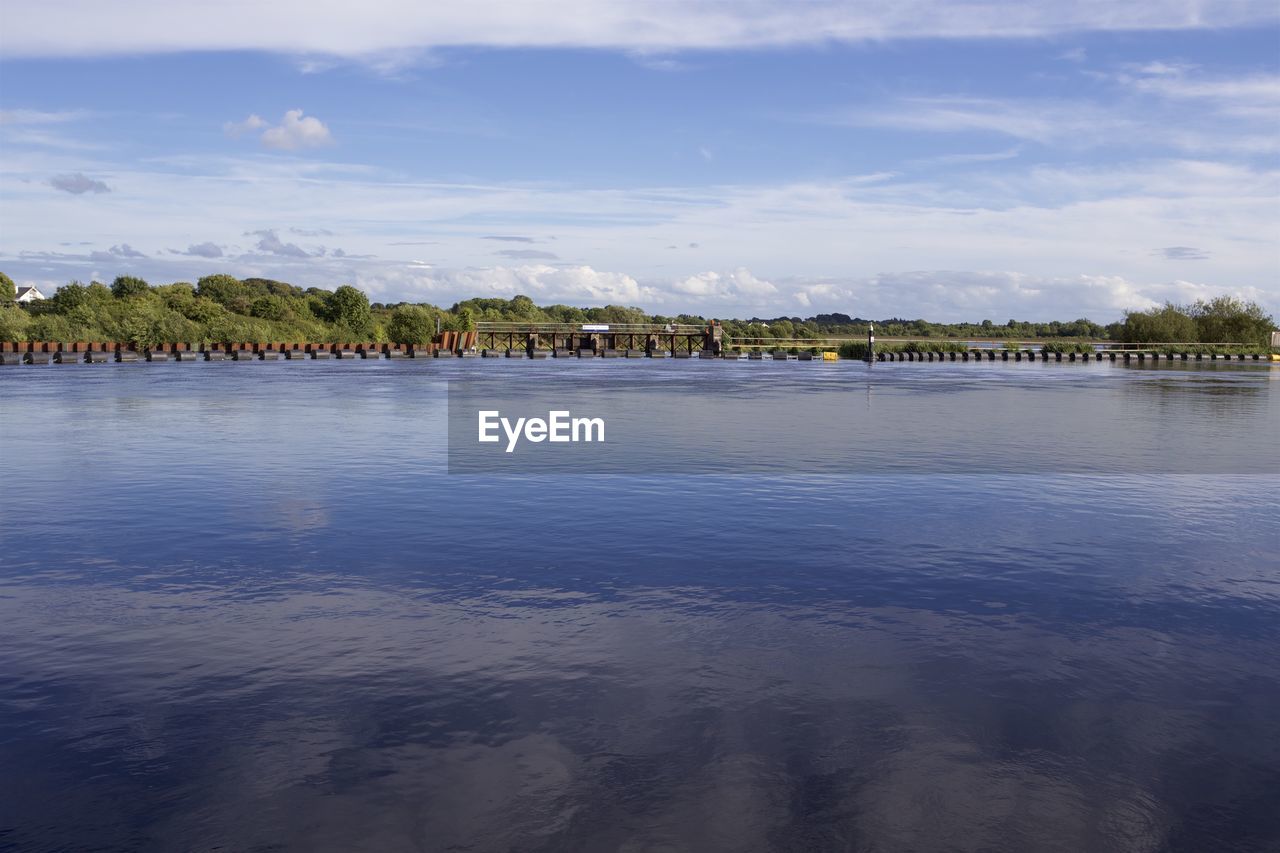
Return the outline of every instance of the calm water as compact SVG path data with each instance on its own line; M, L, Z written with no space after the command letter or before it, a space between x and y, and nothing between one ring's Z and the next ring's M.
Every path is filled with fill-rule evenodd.
M134 365L6 368L0 378L0 848L18 850L579 851L1273 851L1280 847L1280 475L1280 370L1262 366L939 365L603 363L373 363ZM914 456L909 473L855 474L810 466L794 473L448 475L446 379L483 373L520 389L563 375L730 402L753 401L774 417L815 393L848 391L863 412L856 426L831 424L837 443ZM1020 398L1081 442L1029 440ZM1147 461L1126 473L1080 465L1081 447ZM929 474L930 437L949 434L981 413L972 442L951 442ZM1002 449L1035 456L1034 473L986 473Z

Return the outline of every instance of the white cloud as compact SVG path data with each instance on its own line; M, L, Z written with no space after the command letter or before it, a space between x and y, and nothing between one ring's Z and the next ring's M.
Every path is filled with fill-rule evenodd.
M1154 159L1091 167L982 165L936 178L904 173L751 186L583 188L550 185L414 183L369 167L277 158L208 161L201 171L184 159L158 172L109 166L128 191L104 196L99 206L69 205L41 182L67 160L61 154L23 153L0 165L0 262L9 274L55 284L92 273L87 256L65 253L46 223L102 246L123 246L145 234L150 246L221 246L223 258L168 254L136 259L112 254L111 269L127 269L155 281L186 279L220 269L322 287L353 280L384 299L420 298L446 302L469 295L527 293L543 301L628 302L668 312L776 315L805 309L915 315L948 320L987 314L1042 319L1085 314L1101 321L1191 288L1242 294L1280 310L1275 253L1280 175L1274 168L1200 160ZM547 249L527 242L554 232L554 254L576 260L569 266L516 257L511 265L494 265L494 250ZM281 237L337 232L346 256ZM1159 247L1196 247L1198 257L1158 252ZM288 223L289 231L262 228L262 223ZM698 252L663 249L698 243Z
M312 54L295 57L296 68L303 74L320 74L334 69L348 62L355 62L380 77L390 80L406 80L411 78L411 71L439 67L444 63L444 59L429 49L421 47L383 48L361 55Z
M677 301L680 295L691 297L700 304L717 304L730 303L740 305L764 305L778 301L779 290L773 283L760 279L743 266L725 273L709 271L688 276L670 283L664 289L675 294L670 301Z
M94 113L82 110L48 111L26 109L0 110L0 140L8 146L37 147L47 150L56 149L75 151L90 151L102 147L99 143L85 140L83 132L74 134L60 130L66 126L89 119Z
M946 321L1028 319L1075 319L1082 316L1103 322L1118 319L1126 309L1145 309L1168 301L1189 302L1227 292L1244 299L1266 301L1267 294L1253 287L1226 288L1214 283L1161 278L1143 282L1112 275L1044 276L1015 271L967 270L934 270L881 273L865 277L833 280L798 278L765 283L743 267L728 273L705 272L678 279L639 279L623 273L602 271L586 266L562 268L542 266L453 269L392 268L384 265L380 268L369 267L356 282L383 301L420 300L446 304L472 296L511 296L522 292L542 304L557 302L585 305L622 304L642 306L654 313L700 313L710 316L791 316L837 311L875 318L901 316Z
M1062 142L1077 146L1090 145L1113 138L1114 134L1130 132L1137 126L1136 119L1086 101L1034 99L1007 99L954 96L904 98L892 105L861 108L827 117L832 124L944 133L988 132L1043 144Z
M1160 60L1134 65L1130 64L1125 67L1144 75L1163 76L1181 75L1198 67L1193 64L1178 62L1166 62Z
M245 120L238 122L228 122L223 125L224 132L229 136L233 138L238 138L243 135L263 128L268 126L267 122L259 116L255 114L251 114Z
M1135 90L1164 98L1199 102L1202 109L1248 118L1268 119L1273 129L1280 122L1280 74L1257 74L1234 77L1221 77L1191 76L1175 68L1129 79Z
M633 51L630 58L638 65L649 70L664 72L681 72L691 70L693 66L686 62L666 56Z
M223 125L225 134L233 138L261 130L260 141L264 146L281 150L293 150L330 144L333 140L328 127L314 116L305 116L301 109L293 109L286 112L278 125L272 125L254 113L241 122L229 122Z
M303 115L302 109L294 109L286 112L280 124L265 130L262 135L262 142L269 147L287 150L324 145L333 141L329 130L318 118Z
M990 152L981 152L948 154L922 158L909 161L909 165L913 167L928 167L975 163L994 162L1015 159L1022 153L1022 149L1019 145L1005 150Z
M450 300L462 298L462 294L478 296L510 296L521 292L543 303L564 302L582 302L588 304L641 304L661 301L661 292L654 288L643 286L632 276L622 273L597 270L590 266L551 266L544 263L511 267L500 266L480 269L438 270L407 276L395 276L412 292L425 295L444 294ZM369 284L378 292L388 288L383 277L373 277Z
M869 0L855 5L841 0L815 0L801 4L770 0L731 4L705 0L638 3L627 0L544 0L514 4L505 0L474 0L465 4L420 3L415 0L368 0L362 4L314 3L309 0L288 0L238 5L232 15L220 4L186 4L160 0L128 0L107 4L94 0L48 0L12 5L7 10L3 49L5 56L71 56L203 50L267 50L309 56L337 56L381 62L390 50L398 57L415 50L454 46L608 48L638 53L928 37L971 38L1045 36L1072 32L1217 28L1272 22L1279 17L1271 0L1157 0L1131 4L1001 0L961 4L940 0Z
M86 111L45 111L24 109L0 110L0 126L61 124L81 120L90 116Z
M1048 277L1013 271L968 270L927 270L881 273L864 278L842 281L795 282L794 295L798 303L814 311L852 309L862 316L880 317L897 316L977 320L1040 317L1071 319L1083 316L1099 319L1113 319L1127 308L1146 308L1160 300L1155 297L1168 291L1169 284L1139 285L1121 276L1087 275Z
M861 105L810 117L818 122L853 127L873 127L941 134L989 133L1063 149L1129 146L1148 150L1159 147L1198 153L1212 151L1252 154L1280 152L1280 75L1264 73L1211 77L1199 73L1195 66L1155 62L1111 72L1088 71L1086 75L1109 88L1108 97L1040 98L1010 98L951 95L908 96L883 104Z

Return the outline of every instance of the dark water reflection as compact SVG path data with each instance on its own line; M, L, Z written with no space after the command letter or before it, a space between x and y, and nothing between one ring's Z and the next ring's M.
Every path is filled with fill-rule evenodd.
M1274 476L927 476L447 477L441 375L477 365L404 365L198 365L0 374L4 515L0 536L0 848L19 850L799 850L1274 850L1280 843L1280 586ZM874 381L938 391L940 419L957 382L1037 382L1078 398L1083 419L1100 383L1114 383L1177 419L1213 419L1225 441L1249 441L1275 470L1274 373L1263 370L1142 371L1100 366L892 366ZM752 394L752 383L866 380L855 364L801 375L802 366L716 365L736 374L706 372L707 392ZM673 365L623 365L617 379L660 373ZM550 366L501 365L518 382Z

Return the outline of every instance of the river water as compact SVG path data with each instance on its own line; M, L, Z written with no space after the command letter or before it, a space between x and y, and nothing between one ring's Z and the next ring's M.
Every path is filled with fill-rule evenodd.
M596 851L1262 851L1280 848L1280 457L1280 368L1261 365L882 364L489 361L21 366L0 373L0 850ZM606 474L558 467L492 472L463 465L446 410L457 395L584 388L604 411L643 411L647 394L687 408L682 436L629 447L605 442ZM716 405L719 441L699 452L698 413ZM809 403L846 396L850 415L827 421ZM734 419L755 410L772 428L744 439Z

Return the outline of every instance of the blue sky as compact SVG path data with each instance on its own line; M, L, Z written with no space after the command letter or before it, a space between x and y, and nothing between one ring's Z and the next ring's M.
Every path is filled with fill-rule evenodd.
M1272 3L1147 3L1118 12L1107 4L902 3L473 3L460 10L374 0L351 12L292 1L251 5L4 0L0 73L0 266L18 281L45 286L130 273L161 283L225 271L321 286L355 283L380 300L450 302L467 296L527 294L541 302L638 304L654 311L777 315L819 312L960 319L1118 318L1123 309L1233 292L1280 313L1280 17Z

